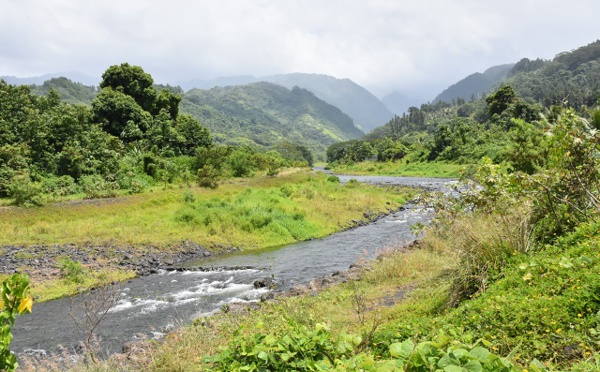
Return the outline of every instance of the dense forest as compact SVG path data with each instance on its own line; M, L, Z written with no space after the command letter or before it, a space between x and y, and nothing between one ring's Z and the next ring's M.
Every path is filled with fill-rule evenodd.
M15 86L0 81L0 197L11 197L16 204L41 204L47 199L58 200L71 194L82 193L89 198L113 196L121 192L138 193L152 185L179 182L189 183L195 180L205 186L216 186L218 178L249 175L259 171L275 175L283 166L312 164L313 155L306 146L281 138L268 149L257 150L253 147L216 146L208 130L192 117L179 112L181 96L168 89L157 89L151 76L140 67L126 64L111 66L105 73L97 94L82 86L60 79L54 79L41 87ZM64 97L80 102L82 96L89 98L94 97L89 105L63 101L58 92ZM44 94L40 96L32 93L32 89Z

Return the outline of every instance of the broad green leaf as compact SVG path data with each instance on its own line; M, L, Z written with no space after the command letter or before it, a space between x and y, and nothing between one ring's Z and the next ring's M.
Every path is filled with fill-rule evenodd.
M474 357L480 360L481 361L486 360L490 353L488 350L482 347L476 347L470 351L469 354Z
M452 364L454 365L449 365L443 368L444 371L447 372L464 372L464 370L462 367Z
M466 349L462 348L458 348L454 350L453 349L451 353L455 355L455 356L459 358L465 355L468 355L469 353Z
M411 340L408 339L401 343L394 343L390 345L389 350L391 355L396 358L400 358L404 360L408 360L413 351L415 346Z
M266 361L268 360L268 354L266 352L262 351L260 351L257 355L258 358Z
M392 360L384 362L382 362L384 363L377 366L376 372L392 372L396 371L401 370L404 365L404 363L400 360L396 361Z
M482 372L483 369L481 364L480 362L475 360L468 361L463 367L464 370L471 372Z
M437 364L439 368L444 368L450 365L456 364L458 362L457 360L452 358L449 354L446 354L439 360Z

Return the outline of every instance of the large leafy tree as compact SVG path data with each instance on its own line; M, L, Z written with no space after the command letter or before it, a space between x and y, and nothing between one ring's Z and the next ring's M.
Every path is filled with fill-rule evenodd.
M488 109L490 116L493 116L494 114L499 115L503 112L512 104L517 103L517 97L515 92L511 86L505 85L495 92L486 98L486 102L488 105Z
M153 85L154 83L153 78L139 66L132 66L127 63L120 64L109 67L102 76L101 88L110 88L117 90L134 99L136 103L146 111L153 111L155 101L156 101L157 92Z
M125 142L129 142L140 139L142 134L147 130L152 120L152 115L141 107L133 97L110 87L103 89L92 102L92 106L95 121L99 123L105 131L114 136L119 137Z
M196 148L201 147L210 147L212 144L212 139L207 128L202 127L199 121L189 115L178 115L175 125L175 129L180 136L182 143L180 143L180 150L182 154L191 156L195 155Z
M181 96L175 93L173 89L164 88L157 92L152 77L139 66L132 66L126 63L120 65L110 66L103 75L103 79L100 85L101 91L92 103L92 107L95 121L99 123L105 131L126 143L137 142L145 149L149 149L155 146L164 154L179 155L177 154L193 155L197 146L210 146L212 142L207 130L200 125L197 121L187 116L179 117L179 105L181 101Z

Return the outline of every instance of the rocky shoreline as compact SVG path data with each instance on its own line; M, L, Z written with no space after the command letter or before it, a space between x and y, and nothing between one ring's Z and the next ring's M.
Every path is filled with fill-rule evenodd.
M87 245L65 244L21 246L6 246L0 247L0 273L11 274L18 272L25 272L33 278L44 279L52 279L60 274L60 260L67 258L80 263L87 269L94 269L102 267L109 267L136 272L139 277L156 273L161 269L189 261L210 257L215 254L228 253L239 251L237 247L219 245L208 249L191 241L184 241L165 251L152 247L137 248L128 246L100 245Z

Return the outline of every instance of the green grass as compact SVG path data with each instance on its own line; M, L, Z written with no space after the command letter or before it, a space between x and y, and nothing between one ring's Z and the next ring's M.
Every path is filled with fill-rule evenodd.
M241 342L252 342L258 334L283 336L289 334L317 337L308 331L324 323L330 331L326 337L331 340L341 340L349 334L371 339L369 349L355 349L357 360L385 360L389 358L388 345L410 339L416 343L432 340L445 340L453 345L485 345L491 352L504 356L511 355L512 361L529 370L532 362L553 370L598 370L598 346L600 342L600 253L600 223L587 225L538 252L516 253L505 263L503 275L491 280L487 290L453 308L446 307L453 277L446 274L460 268L458 262L447 254L425 248L406 253L387 254L365 273L360 281L337 285L316 295L290 298L263 304L260 309L233 314L223 314L199 321L168 336L165 341L152 347L143 365L151 371L184 370L201 370L208 367L202 360L203 355L220 353L224 347L237 348ZM355 300L358 296L365 305L361 311ZM392 300L400 291L404 292L403 300ZM380 324L376 331L372 332L373 324ZM134 364L127 367L134 369L140 366Z
M156 189L140 195L124 196L118 198L53 204L37 208L5 208L0 210L0 245L16 245L76 243L84 243L140 246L151 245L166 248L188 239L208 247L220 244L232 245L246 249L255 249L325 236L348 226L352 219L361 219L364 211L380 212L401 206L408 197L408 193L366 185L347 187L328 181L326 175L301 173L272 178L242 179L233 180L214 190L198 188Z
M35 302L44 302L63 297L75 295L89 289L109 284L115 282L121 282L135 277L136 273L132 271L125 271L107 268L87 271L80 282L74 282L59 278L34 282L32 283L31 292Z
M330 169L335 173L358 175L383 175L396 176L419 177L452 178L459 178L465 173L470 174L474 172L474 165L465 165L442 163L410 163L406 164L404 161L390 162L383 162L365 161L365 162L345 164L337 164Z

